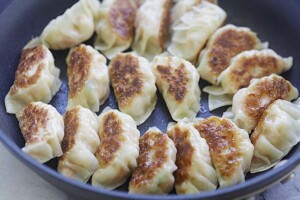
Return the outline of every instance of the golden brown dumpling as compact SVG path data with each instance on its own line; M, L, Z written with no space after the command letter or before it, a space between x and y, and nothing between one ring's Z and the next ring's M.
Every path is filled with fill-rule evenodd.
M165 134L164 134L156 128L151 128L139 139L140 153L137 159L137 167L134 172L131 178L129 185L129 193L150 194L166 194L172 190L174 182L174 178L173 173L176 169L175 161L176 157L176 149L172 140Z
M212 161L217 173L219 183L221 188L226 187L240 183L245 181L245 174L249 171L254 148L250 141L248 133L244 130L237 127L233 122L228 119L224 118L224 119L214 116L213 116L206 119L197 121L194 126L198 130L200 134L206 141L209 147L211 157Z

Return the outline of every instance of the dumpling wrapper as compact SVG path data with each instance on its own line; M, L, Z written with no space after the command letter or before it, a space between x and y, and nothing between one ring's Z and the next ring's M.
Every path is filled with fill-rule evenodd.
M187 124L183 122L179 122L171 128L170 125L167 134L173 141L177 150L176 159L177 170L174 172L175 180L175 188L177 194L186 194L199 193L199 192L215 190L217 188L218 182L216 172L212 164L209 151L209 148L205 140L200 135L197 130L193 126L193 124Z
M92 186L99 186L108 190L112 190L123 184L129 177L136 167L138 162L136 160L139 154L139 141L140 133L136 126L135 122L129 115L122 113L117 110L110 109L104 109L102 113L98 116L99 124L99 130L98 134L101 142L96 152L96 156L99 162L99 168L94 174L92 178Z
M106 58L97 51L88 45L82 44L78 46L71 49L66 60L67 64L67 72L69 85L69 89L67 110L78 105L80 105L91 110L95 112L99 112L99 107L108 97L110 92L109 83L109 78L108 71L106 63Z
M177 168L175 164L176 154L177 151L173 142L167 135L163 133L155 127L151 127L139 140L140 152L139 156L137 159L137 167L133 173L129 185L129 193L144 194L167 194L172 190L174 182L174 178L173 173Z
M224 22L226 18L226 14L224 10L218 6L204 1L202 3L192 8L192 11L185 13L180 19L180 23L173 28L173 33L170 46L168 47L168 51L173 55L187 60L195 64L196 64L198 58L201 50L203 49L207 41L213 32L217 30Z
M64 122L62 117L53 106L46 104L42 102L32 102L19 112L16 116L19 122L20 129L25 140L25 145L21 150L36 160L40 163L44 163L56 157L60 157L63 153L61 146L61 142L64 136Z
M250 84L248 88L241 89L234 95L233 100L232 111L234 115L233 122L239 127L245 130L249 133L255 128L257 124L265 109L273 102L278 99L282 99L290 101L297 98L299 94L297 89L291 83L280 76L274 74L269 76L258 79L253 79Z
M135 35L133 44L132 49L140 55L148 59L148 60L152 60L154 56L160 54L164 51L167 38L169 32L170 12L172 4L172 0L145 0L138 10L136 15L135 22Z
M120 111L125 113L129 115L136 121L137 125L142 124L150 115L154 109L157 100L156 91L155 81L155 77L151 70L149 62L144 58L136 55L132 53L120 53L111 60L109 67L109 73L111 82L118 104Z
M134 22L136 13L140 4L140 0L104 0L101 4L99 11L100 20L97 22L96 29L97 36L94 45L96 50L100 50L107 58L111 59L118 53L122 52L130 47L134 36Z
M300 140L300 107L288 101L282 100L277 100L271 104L264 112L251 136L251 140L255 148L250 170L251 173L254 173L264 171L276 165Z
M239 27L229 24L225 26L218 29L210 38L205 49L201 53L199 59L199 64L197 68L201 78L213 84L217 84L217 79L222 72L228 67L230 62L232 58L242 52L247 50L258 49L263 49L267 48L268 44L260 42L255 33L248 28L244 27Z
M224 118L224 119L214 116L212 116L206 119L195 122L194 126L199 132L201 136L205 139L209 147L211 158L217 174L220 187L222 188L237 184L245 181L245 174L249 171L254 148L250 141L248 133L244 130L239 128L232 122L228 119Z
M94 154L97 148L100 143L100 140L97 133L98 129L97 116L93 112L88 109L84 108L80 106L76 106L65 113L64 119L65 129L65 135L62 142L63 156L59 160L57 170L58 172L67 177L83 182L87 182L90 177L98 168L98 161Z
M185 120L189 121L195 118L200 109L200 97L201 93L198 82L199 82L199 75L195 67L189 62L183 59L177 57L167 56L164 57L160 56L156 56L152 62L152 69L156 77L156 84L166 103L169 111L172 117L176 121Z
M23 49L16 73L15 74L15 80L8 93L5 98L5 102L6 112L14 114L18 113L19 111L27 105L32 102L41 101L45 103L49 103L52 98L58 91L62 83L59 78L60 70L56 67L54 63L54 59L52 54L45 45L39 45L32 48Z
M186 13L192 10L193 7L196 6L202 2L202 0L178 0L180 1L176 1L176 3L173 7L171 11L171 28L172 28L179 24L180 22L181 17ZM217 4L217 0L203 0L208 2Z
M48 25L44 29L40 37L34 39L26 45L30 47L39 43L43 43L51 49L55 50L66 49L77 45L89 39L93 35L95 28L95 23L98 19L100 3L98 0L80 0L68 9L61 15L54 19L50 21Z

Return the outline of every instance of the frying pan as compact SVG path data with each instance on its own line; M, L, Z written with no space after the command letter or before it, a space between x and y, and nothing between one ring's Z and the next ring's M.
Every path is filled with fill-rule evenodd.
M24 140L19 129L16 116L5 113L4 98L13 82L15 73L23 46L34 36L38 36L50 20L63 13L65 10L76 2L75 0L28 0L24 1L16 0L1 0L0 9L0 78L1 82L0 89L0 139L13 154L26 165L45 179L57 187L75 195L91 199L161 199L202 199L211 200L245 198L261 192L269 187L273 184L284 179L290 175L300 163L300 145L298 145L284 158L288 160L283 166L253 175L248 173L246 177L246 182L233 186L210 192L205 192L197 194L180 196L175 194L170 194L165 196L149 195L131 195L126 192L128 185L124 185L113 191L109 191L98 187L93 187L89 184L84 184L62 176L56 172L57 158L43 165L40 164L22 152L20 148L24 146ZM283 56L294 56L294 64L292 69L283 75L287 79L300 90L300 0L281 1L265 0L219 0L219 4L228 13L228 18L227 22L240 26L246 26L257 32L262 41L269 41L270 47ZM63 84L58 93L50 103L56 107L62 115L65 111L67 100L67 93L68 89L67 85L66 66L65 59L69 50L62 51L52 51L55 58L55 62L62 72L60 76L63 82ZM151 126L156 126L164 131L171 118L162 97L158 94L158 100L156 108L148 120L138 127L142 134ZM207 95L203 93L201 101L202 106L198 116L203 117L207 117L211 115L220 115L226 109L219 109L213 112L208 112L207 101ZM109 99L99 108L101 110L108 105L117 109L117 104L112 91ZM202 89L207 83L201 79L200 86ZM91 45L93 40L85 42Z

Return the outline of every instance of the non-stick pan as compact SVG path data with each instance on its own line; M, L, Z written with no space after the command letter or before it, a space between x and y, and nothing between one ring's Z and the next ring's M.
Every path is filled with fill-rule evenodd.
M300 164L300 145L297 145L284 159L288 160L283 166L260 173L254 175L248 174L244 183L210 192L204 192L199 194L179 196L175 194L170 194L166 196L132 195L127 193L127 186L126 184L114 191L110 191L97 187L93 187L89 184L84 184L64 177L56 172L57 160L53 160L43 165L40 164L22 152L20 148L24 146L24 140L18 127L18 122L15 116L5 113L4 98L14 80L14 76L22 48L33 36L38 36L50 20L61 14L69 7L77 1L73 0L16 0L12 1L6 0L0 0L0 78L1 82L0 89L0 139L11 152L26 165L55 186L75 195L91 199L171 199L198 199L213 200L241 198L247 197L263 191L275 183L284 179L291 174L294 169ZM219 0L220 6L225 9L228 15L228 22L240 26L247 26L257 32L262 41L269 41L270 47L283 56L293 56L294 60L293 68L283 75L289 80L300 90L300 0L277 1L271 0ZM52 99L51 104L55 106L62 115L65 111L68 92L65 60L68 50L63 51L53 51L56 64L62 71L60 78L63 80L63 84L57 95ZM143 125L138 127L143 134L147 128L151 126L157 126L164 131L171 118L162 97L158 94L159 99L155 110L151 116ZM220 115L225 109L220 109L210 113L207 108L207 97L203 92L201 101L202 107L198 115L201 117L206 117L210 115ZM116 101L112 92L105 104L101 106L100 110L109 105L114 108L117 108ZM200 85L202 89L207 83L201 80ZM92 39L86 43L92 43Z

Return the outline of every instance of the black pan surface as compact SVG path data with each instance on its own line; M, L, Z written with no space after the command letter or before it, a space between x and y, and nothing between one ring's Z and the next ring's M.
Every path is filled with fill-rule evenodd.
M21 1L1 0L0 9L0 78L1 82L0 89L0 139L13 154L29 167L55 186L73 194L91 199L113 199L117 198L124 199L204 199L208 200L219 199L228 199L239 198L251 195L255 193L261 192L272 184L283 179L295 169L300 162L300 145L298 145L284 158L289 160L285 165L265 172L253 175L248 174L244 183L210 192L206 192L199 194L179 196L174 194L163 196L130 195L126 193L127 188L126 184L113 191L108 191L97 187L93 187L88 184L83 184L64 177L56 172L57 158L43 165L39 164L21 151L20 148L24 146L24 140L19 129L17 120L14 115L5 113L4 98L13 82L15 73L23 46L34 36L38 36L50 20L63 13L65 10L76 2L75 0L31 0ZM292 69L283 75L300 90L300 0L279 1L267 0L262 1L258 0L219 0L219 5L227 12L228 16L227 22L240 26L246 26L258 33L259 38L263 41L268 41L271 49L273 49L282 56L293 56L294 62ZM62 51L52 51L56 64L61 70L61 77L63 84L58 93L50 103L56 107L62 115L65 111L67 100L67 91L68 93L65 59L69 50ZM171 120L168 110L160 94L158 94L158 102L154 111L148 120L138 128L143 134L150 126L156 126L165 132L167 125ZM211 115L216 115L221 116L226 107L209 113L207 103L207 95L202 92L201 101L202 106L201 110L198 114L199 117L207 117ZM112 91L109 99L100 107L100 111L108 105L113 108L117 108L117 104ZM200 86L202 89L207 83L201 79ZM92 44L92 39L85 43Z

